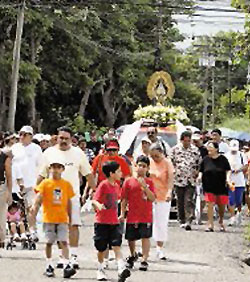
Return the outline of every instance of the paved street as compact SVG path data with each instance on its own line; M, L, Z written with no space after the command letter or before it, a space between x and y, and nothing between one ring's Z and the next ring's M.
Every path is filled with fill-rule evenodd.
M150 267L148 272L140 272L136 269L132 271L132 276L126 281L137 282L141 281L148 282L160 281L162 279L169 282L204 282L208 281L215 282L220 281L235 282L239 281L244 282L250 281L250 268L241 263L239 258L242 252L246 247L243 243L243 227L239 228L228 228L228 232L224 233L217 231L213 233L204 233L204 226L194 226L193 231L190 232L180 229L175 221L170 223L170 239L167 247L170 260L167 262L155 262L155 247L152 248L150 259ZM1 250L0 269L0 282L21 282L34 281L39 282L48 281L49 279L42 275L44 270L45 262L43 249L45 244L42 242L38 244L38 250L34 251L20 250L19 246L15 249L11 251ZM84 216L84 225L81 230L80 262L81 268L77 274L72 280L90 282L96 280L96 264L95 251L93 246L92 237L93 228L92 224L93 220L93 214L88 214ZM110 267L107 273L111 281L117 281L115 262L111 260ZM56 271L56 277L52 281L66 281L62 277L61 271ZM123 244L123 252L127 257L128 253L127 243ZM58 251L55 246L55 258Z

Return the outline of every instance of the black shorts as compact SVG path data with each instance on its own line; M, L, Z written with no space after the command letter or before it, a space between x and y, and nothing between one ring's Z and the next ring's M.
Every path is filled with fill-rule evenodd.
M104 252L108 247L109 246L121 246L122 242L122 231L120 225L115 225L103 224L95 223L94 226L94 244L96 249L100 252Z
M126 226L125 239L129 241L133 241L142 239L147 238L151 238L152 236L152 223L139 223L135 224L127 223Z

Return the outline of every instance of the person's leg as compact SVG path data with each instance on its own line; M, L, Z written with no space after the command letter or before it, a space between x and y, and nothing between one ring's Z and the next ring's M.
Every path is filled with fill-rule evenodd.
M149 256L150 248L150 239L148 238L142 238L142 255L143 253L142 261L147 261Z
M0 186L0 248L4 248L4 244L6 232L7 208L6 198L6 194L3 190L2 192L3 187Z
M247 183L246 188L245 199L248 209L247 214L249 217L250 213L250 203L249 190L249 186Z
M242 220L242 216L241 212L242 210L243 198L245 187L236 187L236 192L235 190L236 194L235 197L237 210L236 221L237 225L241 225Z
M24 201L26 214L28 225L28 227L32 237L31 237L34 241L38 241L38 239L36 229L36 220L30 212L30 209L32 206L36 197L36 195L33 189L34 188L26 188L25 191Z
M186 222L184 203L185 187L176 187L177 198L177 202L178 216L180 224L185 224Z
M225 228L223 223L225 210L225 205L223 204L218 204L219 214L219 222L220 226L221 230L220 228L221 231L225 231Z
M11 222L10 225L11 233L13 236L13 240L16 241L20 241L20 238L17 232L17 226L15 222Z
M214 215L214 203L212 202L207 202L207 208L208 224L208 228L211 228L213 231L214 227L213 217Z
M184 197L184 203L185 213L188 225L191 225L192 221L195 217L195 187L190 185L186 187Z
M50 260L52 257L52 244L51 243L47 243L46 246L46 247L45 251L47 260Z
M136 254L136 250L135 252L136 248L136 241L129 241L128 239L128 243L130 251L131 256L135 256Z

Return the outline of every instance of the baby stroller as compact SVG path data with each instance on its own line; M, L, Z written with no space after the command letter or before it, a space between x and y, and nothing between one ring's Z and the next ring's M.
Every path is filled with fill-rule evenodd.
M6 247L7 250L11 250L16 246L15 242L21 242L21 247L22 249L35 250L36 248L36 244L32 238L28 231L28 225L26 211L23 197L19 194L14 194L13 197L13 202L11 206L9 206L8 210L9 212L14 209L15 209L19 210L20 216L20 223L18 224L11 222L11 219L15 219L8 215L8 224L10 232L10 236L8 241ZM16 231L14 234L13 229L13 223L16 224Z

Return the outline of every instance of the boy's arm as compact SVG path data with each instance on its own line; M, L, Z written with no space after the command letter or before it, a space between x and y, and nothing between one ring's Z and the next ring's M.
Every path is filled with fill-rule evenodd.
M5 173L7 182L8 194L8 199L7 197L8 204L11 204L12 202L12 176L11 161L10 157L7 157L5 161Z
M119 218L120 221L124 221L126 212L127 210L127 203L128 203L126 198L124 198L123 200L122 198L121 205L121 214Z
M93 206L95 210L99 210L100 211L104 209L105 209L105 206L106 205L102 204L96 200L92 200L92 206Z
M139 176L138 181L141 185L141 189L145 192L146 195L148 200L152 202L156 201L155 200L155 194L150 190L149 186L146 182L144 178L140 177Z

